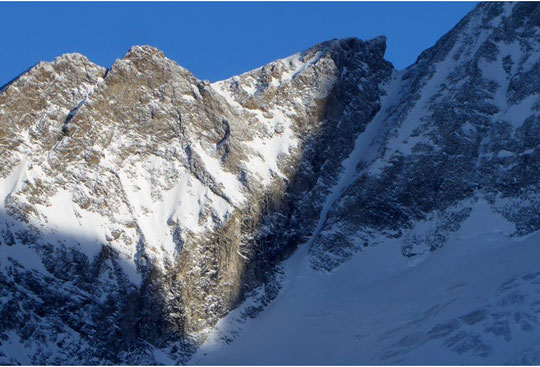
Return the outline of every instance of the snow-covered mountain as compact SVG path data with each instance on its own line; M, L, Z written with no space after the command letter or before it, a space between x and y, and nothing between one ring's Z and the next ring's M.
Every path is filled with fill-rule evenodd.
M540 246L540 7L535 3L482 3L406 70L398 71L384 58L385 38L332 40L228 80L212 83L200 80L152 47L135 46L108 70L93 64L82 55L70 54L38 64L0 89L0 314L0 364L253 364L524 363L540 363Z

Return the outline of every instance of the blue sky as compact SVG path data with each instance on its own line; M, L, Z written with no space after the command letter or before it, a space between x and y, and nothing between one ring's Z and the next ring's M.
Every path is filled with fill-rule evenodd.
M219 80L241 73L302 50L324 40L354 36L365 40L383 34L388 37L387 57L399 70L414 62L419 53L436 42L438 38L451 29L477 3L469 2L331 2L298 2L212 3L208 2L116 3L93 2L79 3L12 3L0 2L0 13L2 17L2 36L0 40L0 86L42 59L48 61L65 52L80 52L99 65L109 67L116 58L121 58L133 44L149 44L162 49L166 55L191 71L200 79Z

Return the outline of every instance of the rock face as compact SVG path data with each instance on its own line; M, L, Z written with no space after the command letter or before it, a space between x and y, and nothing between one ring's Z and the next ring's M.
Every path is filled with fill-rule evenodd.
M469 215L471 202L484 199L517 228L509 236L524 235L540 229L539 179L540 165L540 7L534 3L487 3L481 4L405 71L397 71L384 59L385 37L364 41L353 38L329 41L244 74L214 84L200 80L152 47L136 46L107 70L76 54L63 55L50 63L39 63L0 90L0 308L0 364L138 364L185 363L204 340L208 329L258 288L256 303L247 313L253 317L280 292L280 262L301 246L307 246L313 267L328 272L366 246L376 245L379 237L403 238L403 256L413 256L439 248Z
M443 246L449 233L454 232L468 215L470 203L485 198L494 209L516 225L515 235L523 235L540 229L539 173L540 114L540 50L539 7L528 2L514 5L485 3L478 6L434 46L421 54L416 62L404 71L395 73L394 81L380 114L371 122L373 145L365 153L355 156L359 166L350 183L332 207L320 235L313 244L314 264L329 270L345 259L362 244L370 244L375 234L382 232L404 239L403 255L412 256ZM414 232L419 225L432 227L420 237Z

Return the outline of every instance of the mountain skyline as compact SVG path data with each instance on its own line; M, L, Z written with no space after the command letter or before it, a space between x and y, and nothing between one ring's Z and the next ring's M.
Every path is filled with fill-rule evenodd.
M0 51L3 66L0 73L1 86L39 61L51 61L61 54L79 52L97 64L108 68L132 46L148 44L164 51L167 56L192 72L199 78L215 81L243 73L323 41L338 38L354 37L367 39L384 34L388 39L388 58L399 69L409 66L423 49L431 46L474 6L475 2L439 3L379 3L375 2L355 3L302 2L298 3L206 3L173 2L151 3L137 2L129 4L92 2L88 3L18 3L1 2L0 7L6 32Z
M538 265L540 220L540 4L532 2L480 3L406 69L398 70L385 56L387 39L383 35L364 40L352 37L326 41L231 78L213 83L200 79L153 46L134 46L107 69L95 64L82 54L64 54L49 62L40 62L0 90L0 287L0 364L506 364L537 364L540 360L540 270Z

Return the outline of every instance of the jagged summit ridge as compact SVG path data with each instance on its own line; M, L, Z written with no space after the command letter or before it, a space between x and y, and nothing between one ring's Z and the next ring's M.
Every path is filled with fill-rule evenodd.
M95 364L107 357L102 353L114 338L123 341L113 347L124 351L117 361L136 358L127 354L131 340L150 340L157 345L169 344L173 358L185 358L204 335L196 334L212 324L243 299L245 293L263 281L272 282L274 266L293 249L298 240L267 245L265 224L279 213L281 196L294 185L298 196L312 184L295 175L298 165L312 165L319 148L314 140L324 138L331 144L339 144L330 127L339 121L323 126L323 116L330 111L343 82L344 54L352 48L360 61L367 46L359 40L346 47L310 58L309 64L294 71L295 78L273 72L281 81L252 96L257 103L245 108L221 88L228 82L212 84L200 81L153 47L135 46L108 70L95 66L79 56L64 56L50 63L43 64L11 85L3 95L2 111L10 111L9 117L0 121L5 126L16 120L17 129L11 129L9 140L20 144L3 151L9 162L4 168L2 207L5 211L2 245L34 252L43 258L44 268L26 278L42 285L46 299L63 299L70 309L52 310L53 304L43 300L40 307L55 316L59 312L72 314L73 320L82 319L103 305L97 294L109 295L118 300L111 310L115 323L122 323L119 334L97 335L102 321L95 320L84 326L91 339L68 337L65 344L87 348ZM83 289L98 301L85 306L56 291L65 280L59 270L66 261L77 267L70 274L80 279L74 289ZM301 100L288 105L279 103L280 98L293 95L296 87L302 87ZM389 66L381 59L384 72L369 76L374 87L389 75ZM60 91L72 97L58 108L50 105ZM46 121L48 135L37 135L32 131ZM125 313L134 298L137 302L134 318ZM35 310L29 298L26 317L35 318ZM27 106L19 111L14 107L31 103L46 107L42 110ZM368 67L357 64L362 70L349 69L348 73L369 73ZM55 325L80 330L82 326L70 322ZM51 275L57 284L54 289L43 284ZM20 86L28 86L28 94L13 94ZM9 268L15 266L15 257L1 261ZM337 160L347 149L343 145L332 157ZM4 288L10 290L15 280L9 275ZM35 360L50 360L44 350ZM58 334L46 328L51 342ZM62 354L64 359L81 358L74 355ZM54 112L54 119L39 117ZM261 82L268 76L262 67ZM37 113L31 117L25 114L29 109ZM377 108L374 94L371 109ZM158 318L160 329L151 321Z
M539 111L537 4L481 4L405 71L396 71L384 57L387 42L383 36L366 41L353 38L323 42L297 54L219 82L202 81L152 46L134 46L108 69L94 65L80 54L64 55L49 63L40 63L0 91L0 241L0 315L0 340L0 363L174 364L187 362L221 318L236 307L240 323L261 313L284 289L309 273L323 284L348 260L367 256L392 242L400 259L412 263L439 253L479 214L499 223L502 238L520 238L538 231ZM490 345L473 323L464 337L461 328L450 329L442 351L451 355L491 358ZM393 355L413 356L431 335L421 327L410 351L388 341L389 352L371 357L389 362ZM220 334L228 343L237 335L235 327ZM444 311L462 323L451 301ZM282 262L294 253L292 273ZM405 285L414 269L399 275ZM14 344L27 353L12 354ZM482 327L494 327L486 317Z
M153 46L149 45L136 45L131 47L128 51L128 52L124 58L129 58L134 55L151 55L151 56L155 55L161 58L165 58L164 52Z

